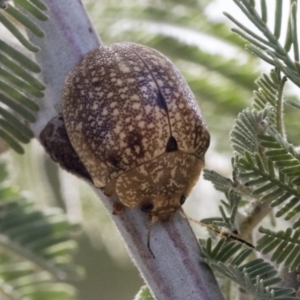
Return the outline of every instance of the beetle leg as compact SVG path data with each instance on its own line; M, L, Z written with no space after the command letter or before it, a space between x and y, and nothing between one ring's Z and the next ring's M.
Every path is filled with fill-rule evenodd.
M121 202L117 201L115 203L114 201L113 208L113 212L111 212L115 215L120 215L125 209L125 207Z

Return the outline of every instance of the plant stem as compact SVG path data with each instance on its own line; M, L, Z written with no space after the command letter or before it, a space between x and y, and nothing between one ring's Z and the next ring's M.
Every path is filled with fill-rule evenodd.
M285 135L284 123L283 116L284 118L284 114L283 109L284 111L283 102L283 91L287 78L284 76L281 80L278 91L277 107L276 112L276 117L277 129L278 131L284 139L286 138Z
M223 296L209 267L205 264L200 262L201 250L188 222L177 215L171 222L159 223L154 226L151 236L151 248L155 255L155 260L147 248L147 235L149 223L143 214L137 209L127 209L119 216L112 216L112 206L115 199L105 197L100 190L95 190L104 203L113 219L122 237L131 256L156 299L163 300L180 300L184 299L195 300L222 300ZM46 38L38 39L30 35L31 40L43 50L35 57L43 70L42 79L47 85L45 100L41 107L36 124L32 127L37 138L48 122L61 111L61 94L65 76L69 71L82 56L94 48L100 45L99 40L88 18L80 0L44 0L48 6L50 21L44 23L38 22L39 26L46 32Z
M243 218L239 227L240 234L239 237L243 239L249 240L249 238L251 235L253 230L260 222L272 209L269 204L269 202L261 203L262 202L256 200L252 202L246 207L245 211L245 215L244 220Z

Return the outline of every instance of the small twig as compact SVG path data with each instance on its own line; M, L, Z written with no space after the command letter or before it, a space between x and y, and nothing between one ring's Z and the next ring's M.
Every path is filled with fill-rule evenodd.
M284 121L283 117L284 115L283 96L283 92L285 84L287 80L286 76L284 76L281 80L278 90L278 95L276 111L276 117L277 129L284 139L286 138L285 136Z
M245 213L246 215L241 222L239 227L240 237L242 238L246 238L251 234L253 230L261 221L272 209L269 204L270 203L261 203L260 201L256 201L251 203L245 208Z
M245 244L251 248L255 248L252 244L248 242L243 239L239 238L238 236L225 231L223 231L209 224L207 224L189 217L186 215L182 209L179 210L179 211L182 217L194 223L204 227L210 230L219 234L221 235L219 236L224 236L224 237L238 241L244 244Z

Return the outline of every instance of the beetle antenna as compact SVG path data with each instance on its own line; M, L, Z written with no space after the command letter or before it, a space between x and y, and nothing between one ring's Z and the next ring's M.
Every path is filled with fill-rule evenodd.
M180 208L179 211L180 215L185 219L204 227L210 230L220 234L222 236L224 236L240 242L247 245L249 247L254 249L255 247L250 243L242 239L235 235L225 231L221 231L221 230L209 224L207 224L189 217L185 214L182 208Z
M156 222L156 220L152 218L148 231L147 238L147 247L153 258L154 260L155 258L155 256L151 249L150 244L151 233L153 226Z

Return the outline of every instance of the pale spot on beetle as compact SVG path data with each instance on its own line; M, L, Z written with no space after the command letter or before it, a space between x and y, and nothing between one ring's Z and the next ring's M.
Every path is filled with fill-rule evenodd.
M101 125L102 127L103 121L102 120L98 120L97 122L94 122L90 125L93 127L95 127L96 123L98 124L96 125L100 127Z
M117 176L118 174L118 172L115 172L115 171L111 173L111 178L113 178Z
M127 144L123 141L121 140L120 139L119 146L123 148L126 147ZM125 159L124 157L123 160Z
M81 122L77 124L75 128L75 129L79 131L82 130L82 122Z
M106 73L104 69L103 68L100 72L101 77L102 76L105 76Z
M140 109L141 105L140 103L135 102L132 106L132 108L137 110ZM131 100L138 100L135 98L139 96L136 95L132 96L131 99ZM132 97L134 97L134 99L132 99Z
M90 145L91 149L95 151L96 147L97 147L95 143L91 143Z
M99 77L93 77L92 80L93 84L94 83L99 81Z
M95 186L100 188L103 187L103 183L99 180L97 178L93 178L93 182Z
M118 116L119 114L119 110L118 109L114 109L112 113L112 116Z
M111 102L110 105L111 108L113 108L117 106L117 102Z
M172 168L170 174L172 178L174 178L176 174L176 168Z
M139 89L141 90L143 94L148 92L148 87L147 86L143 86Z
M104 107L102 111L102 116L104 116L108 115L108 111L106 107Z
M129 73L130 71L130 69L122 60L118 65L120 71L124 73Z
M153 81L151 81L147 84L149 84L150 88L155 89L157 89L156 83Z
M140 154L141 152L141 147L137 145L136 146L135 144L134 149L136 153L136 154Z
M180 121L182 118L181 114L177 113L176 112L174 119L179 122L180 122Z
M96 102L95 101L91 107L92 110L97 110L99 107L98 103Z
M121 158L123 159L122 160L125 165L129 165L130 164L130 160L127 160L129 159L125 156ZM125 145L125 144L124 143L124 145ZM122 171L121 170L121 172L122 172Z
M138 124L139 127L143 129L145 126L145 122L144 121L140 121Z
M113 92L109 92L106 97L109 99L110 98L115 94Z
M146 105L144 108L145 113L148 114L151 112L152 108L150 105Z
M120 55L116 54L114 55L114 59L117 64L122 61L122 59Z
M116 84L116 85L121 86L123 83L124 82L120 79L117 79Z

